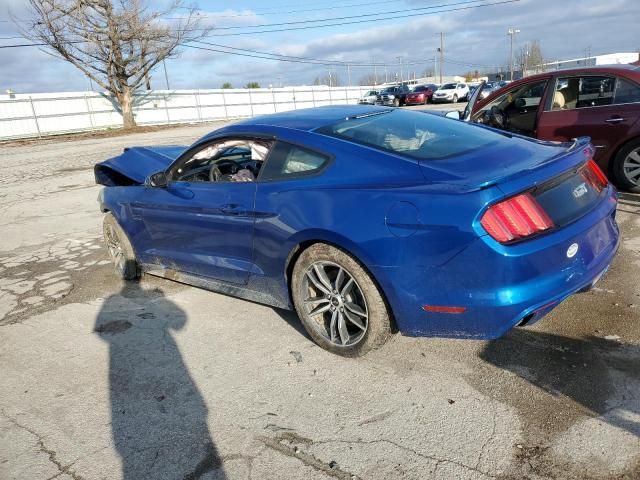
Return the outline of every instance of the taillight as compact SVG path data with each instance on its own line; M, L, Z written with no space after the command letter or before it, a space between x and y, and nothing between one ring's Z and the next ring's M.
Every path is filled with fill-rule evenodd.
M606 188L608 184L608 179L593 159L588 161L586 168L584 168L582 174L589 183L599 192L600 192Z
M543 209L530 193L523 193L493 205L483 214L480 223L490 236L499 242L506 243L531 236L554 227L554 223Z

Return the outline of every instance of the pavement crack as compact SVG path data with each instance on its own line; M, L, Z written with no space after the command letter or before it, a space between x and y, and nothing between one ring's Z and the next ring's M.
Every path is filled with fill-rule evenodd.
M471 466L458 461L446 458L442 458L422 453L417 451L412 448L387 439L365 440L353 440L331 439L319 441L313 443L318 444L337 443L352 444L361 444L366 445L370 444L385 443L396 447L402 450L413 454L419 457L435 462L436 469L440 464L445 463L456 465L467 470L475 472L490 478L496 478L495 476L478 468L477 466Z
M285 455L299 460L305 465L325 474L330 477L346 480L358 479L359 477L338 467L334 462L327 463L319 459L313 455L304 451L297 446L293 445L295 443L301 443L307 446L314 443L312 440L299 436L291 432L284 432L286 433L275 437L270 437L260 436L258 438L265 446Z
M58 473L48 478L47 480L52 480L63 474L70 476L74 480L86 480L80 475L69 469L74 465L75 461L65 465L57 458L57 453L46 445L42 436L32 429L18 422L17 420L10 416L2 409L0 411L7 420L17 427L29 433L35 437L40 452L46 454L50 462L58 469Z

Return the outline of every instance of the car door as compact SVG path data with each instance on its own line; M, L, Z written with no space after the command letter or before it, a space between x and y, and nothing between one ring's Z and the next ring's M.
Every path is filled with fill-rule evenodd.
M555 79L553 93L548 100L539 123L538 138L546 140L568 141L579 136L589 136L596 150L595 159L601 165L606 164L614 147L621 143L628 135L631 128L638 118L637 109L630 104L616 104L614 97L616 85L622 80L613 75L594 74L572 75L564 76L560 74Z
M149 187L131 204L132 216L142 224L143 234L137 236L136 252L144 264L188 273L236 284L246 284L252 264L252 251L256 181L232 181L229 175L216 181L211 181L210 173L213 161L235 162L239 167L252 162L252 148L235 146L224 148L223 153L206 159L208 153L240 140L224 138L210 142L188 151L167 170L167 184L163 187Z
M494 107L504 114L508 121L505 129L516 133L533 137L537 137L542 107L549 82L547 77L536 77L529 81L521 82L500 89L500 94L489 101L471 107L473 112L471 120L475 122L484 123L500 128L489 121L491 110Z

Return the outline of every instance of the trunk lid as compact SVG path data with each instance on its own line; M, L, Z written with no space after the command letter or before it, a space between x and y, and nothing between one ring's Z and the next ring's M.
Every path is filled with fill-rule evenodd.
M126 184L126 180L130 180L129 184L143 184L147 177L154 173L165 170L187 147L175 145L170 146L150 147L128 147L124 149L123 153L117 156L95 165L96 182L100 184ZM117 176L112 175L111 172L117 172Z

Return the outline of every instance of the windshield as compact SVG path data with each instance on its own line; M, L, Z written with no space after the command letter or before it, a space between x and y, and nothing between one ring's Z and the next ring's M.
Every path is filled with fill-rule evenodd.
M472 127L462 122L456 122L431 114L416 111L398 110L388 110L377 114L344 120L334 124L319 128L315 132L420 160L439 160L491 145L498 141L500 135L489 130Z
M377 92L372 90L373 91L369 91L363 96L372 96L377 95Z
M396 89L396 87L389 87L382 90L381 94L382 93L393 93Z
M446 84L439 88L442 90L454 89L456 88L456 84L454 83L448 83L450 84Z

